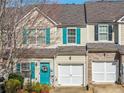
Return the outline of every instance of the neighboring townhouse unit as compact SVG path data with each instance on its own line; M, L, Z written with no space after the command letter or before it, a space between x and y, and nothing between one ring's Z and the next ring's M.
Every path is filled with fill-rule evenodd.
M123 74L123 70L124 50L124 40L123 36L124 24L124 2L96 2L92 3L88 3L79 5L74 4L70 5L59 4L55 6L58 9L51 14L45 14L45 12L42 8L42 5L27 6L24 13L20 19L18 23L17 30L17 42L16 42L18 53L17 57L19 61L16 66L17 66L16 71L22 73L25 78L25 83L28 79L30 80L44 84L51 84L55 86L86 86L87 84L98 83L114 83L119 81L119 80L124 78ZM55 5L46 5L48 9L52 9Z

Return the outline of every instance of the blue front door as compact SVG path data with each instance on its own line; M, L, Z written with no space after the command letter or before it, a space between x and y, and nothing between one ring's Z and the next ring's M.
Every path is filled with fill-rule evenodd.
M40 83L43 84L50 84L50 64L48 63L40 63Z

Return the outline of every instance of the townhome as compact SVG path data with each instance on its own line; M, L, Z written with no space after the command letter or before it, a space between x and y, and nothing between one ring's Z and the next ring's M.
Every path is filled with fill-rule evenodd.
M45 14L42 8L41 10L42 5L37 5L33 7L28 5L29 10L20 18L17 28L17 43L16 41L18 52L18 56L17 54L19 60L17 64L17 72L21 72L24 76L26 81L31 79L32 81L39 82L43 84L51 84L55 86L85 86L88 84L101 83L99 84L110 83L114 83L123 80L123 65L122 65L124 58L124 44L123 40L124 40L123 36L124 18L124 2L96 2L92 3L88 3L80 5L76 5L74 4L70 5L64 4L56 5L58 9L51 14ZM52 9L53 5L47 5L47 9Z
M30 13L23 18L22 18L18 25L17 30L17 46L19 49L19 54L18 56L20 61L17 65L18 71L25 75L25 80L30 79L30 73L31 75L31 79L36 82L40 82L44 84L54 84L57 86L61 85L62 86L69 85L67 86L74 85L84 85L85 83L85 76L84 78L85 70L85 63L86 47L85 49L86 41L86 27L84 15L84 10L83 5L58 5L57 8L59 12L60 13L56 13L55 12L56 16L55 18L50 18L51 16L44 15L40 9L41 5L38 6L33 8L28 12ZM32 25L31 21L35 23ZM80 15L77 13L81 13ZM53 7L55 6L50 6ZM21 39L22 41L19 40Z

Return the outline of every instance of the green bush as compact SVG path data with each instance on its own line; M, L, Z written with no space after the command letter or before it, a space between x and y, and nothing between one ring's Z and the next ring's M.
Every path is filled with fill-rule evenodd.
M24 81L24 77L22 75L14 73L12 73L10 74L9 75L8 79L16 79L20 81L21 85L22 88Z
M16 93L16 90L20 88L21 86L21 84L19 80L15 79L10 79L6 81L5 82L5 89L6 93Z
M40 92L42 89L41 84L37 82L38 83L33 83L32 86L32 91L34 91L38 93L40 93Z

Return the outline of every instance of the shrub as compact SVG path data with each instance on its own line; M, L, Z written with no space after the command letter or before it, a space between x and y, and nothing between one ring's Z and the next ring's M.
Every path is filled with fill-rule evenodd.
M10 79L6 81L5 82L5 89L6 93L16 93L16 90L21 87L21 84L19 80L15 79Z
M45 92L49 92L51 88L51 86L46 84L42 85L42 91Z
M40 92L42 89L41 84L37 82L38 83L33 83L32 86L32 91L35 91L36 93L40 93Z
M14 73L12 73L10 74L9 75L8 79L16 79L20 81L21 85L22 88L24 81L24 77L22 75Z
M23 88L25 90L29 92L31 92L32 88L32 86L29 82L25 84Z
M30 93L28 91L24 91L24 93Z

